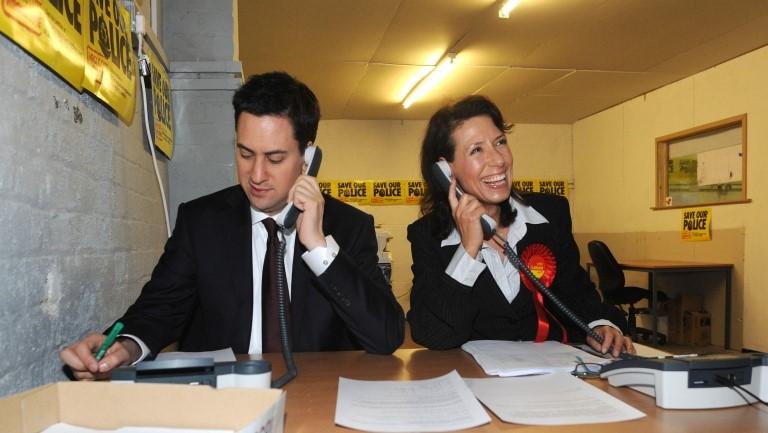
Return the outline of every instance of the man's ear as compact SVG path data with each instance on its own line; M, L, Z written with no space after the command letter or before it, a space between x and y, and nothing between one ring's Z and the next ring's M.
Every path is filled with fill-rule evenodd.
M305 160L306 153L306 149L309 147L314 145L313 141L308 141L306 147L305 145L304 151L302 154L302 167L301 174L305 174L308 169L308 165L306 159Z

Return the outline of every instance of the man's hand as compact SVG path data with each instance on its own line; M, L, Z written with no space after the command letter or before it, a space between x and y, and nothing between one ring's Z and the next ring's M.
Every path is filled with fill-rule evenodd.
M324 199L317 182L316 178L306 175L302 175L297 179L289 193L289 199L302 212L298 218L297 223L297 232L299 240L305 247L309 251L317 247L325 247L327 246L322 228L324 205Z
M610 351L613 358L618 358L623 351L634 355L636 352L630 337L623 336L619 330L611 326L598 326L593 329L595 332L603 337L603 341L602 345L588 335L586 340L590 347L604 354Z
M108 378L114 368L129 364L139 358L141 351L137 343L128 338L119 338L107 351L105 356L99 361L95 359L94 354L106 338L104 334L92 333L61 351L59 355L62 361L70 367L75 377L79 380L95 380Z

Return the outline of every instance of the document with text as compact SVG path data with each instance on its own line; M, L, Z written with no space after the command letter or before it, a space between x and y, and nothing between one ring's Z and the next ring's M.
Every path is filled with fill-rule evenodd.
M578 362L602 364L609 363L611 359L601 358L568 345L553 341L547 341L539 343L526 341L476 340L462 344L462 349L472 355L487 375L504 376L519 376L548 373L556 371L571 371Z
M498 417L505 422L532 425L559 425L605 423L630 420L645 417L643 413L595 387L565 372L557 372L549 374L521 377L475 379L464 379L476 397Z
M489 423L491 419L455 370L445 375L432 379L409 381L367 381L339 378L339 384L335 417L336 424L355 429L374 432L443 432L470 428Z

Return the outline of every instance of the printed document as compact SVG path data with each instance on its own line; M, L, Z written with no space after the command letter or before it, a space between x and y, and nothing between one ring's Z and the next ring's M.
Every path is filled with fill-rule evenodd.
M505 422L532 425L562 425L596 423L605 423L630 420L644 417L645 414L595 387L586 383L566 372L556 372L551 374L521 377L476 379L464 379L467 384L481 402Z
M601 358L568 345L553 341L547 341L540 343L525 341L475 340L462 344L462 349L472 355L487 375L506 376L519 376L549 373L555 371L572 371L579 362L603 364L610 362L610 359Z
M340 378L339 383L335 420L336 424L355 429L374 432L439 432L466 429L489 423L491 419L475 398L458 373L454 370L446 375L432 379L409 381L365 381Z

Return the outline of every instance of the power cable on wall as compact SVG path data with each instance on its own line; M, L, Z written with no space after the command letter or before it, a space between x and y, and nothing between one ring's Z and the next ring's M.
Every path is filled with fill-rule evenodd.
M143 26L143 20L137 16L137 23L136 30L138 42L138 56L139 60L138 64L140 81L140 85L142 93L144 119L146 135L148 140L156 178L160 191L161 196L166 228L168 237L171 237L171 231L168 208L163 183L160 176L154 142L150 128L147 98L146 93L146 85L145 81L150 75L148 60L147 56L142 53L144 32L139 28Z

